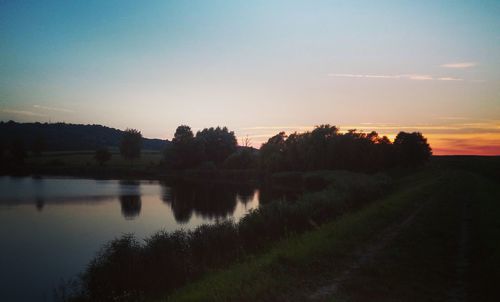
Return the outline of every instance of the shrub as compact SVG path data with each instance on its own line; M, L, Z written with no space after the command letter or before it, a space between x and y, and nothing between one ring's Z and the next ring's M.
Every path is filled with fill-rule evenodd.
M85 299L92 300L138 301L146 295L152 295L172 290L185 284L209 270L225 266L248 254L267 246L271 242L293 233L302 232L332 219L345 212L379 196L385 191L390 183L389 178L384 175L375 175L371 176L342 171L334 172L318 172L313 178L327 180L330 184L325 190L305 194L295 202L277 201L265 204L247 214L237 223L225 221L210 225L203 225L192 231L177 231L172 233L161 231L146 239L142 245L131 235L126 235L107 244L89 265L82 278Z
M192 260L195 270L202 271L211 267L219 267L231 262L241 254L241 248L240 239L237 226L233 221L224 221L211 225L202 225L190 233L189 236L190 248Z

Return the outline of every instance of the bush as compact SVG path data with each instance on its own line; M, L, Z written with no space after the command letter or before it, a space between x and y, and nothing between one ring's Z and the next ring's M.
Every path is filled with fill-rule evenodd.
M264 247L268 246L270 242L283 238L292 233L302 232L315 227L340 215L351 209L380 196L387 188L390 183L388 177L381 175L371 176L342 171L318 172L310 177L314 179L322 178L331 184L323 191L304 194L301 198L294 202L278 201L263 205L247 214L237 223L225 221L210 225L203 225L192 231L177 231L172 233L161 231L146 239L142 245L131 235L126 235L107 244L90 264L82 276L85 299L92 301L96 300L137 301L147 295L163 294L185 284L211 269L220 268Z
M249 148L245 148L236 152L232 154L225 160L223 164L223 168L228 169L255 169L257 166L257 155L255 151Z
M145 273L144 280L144 288L149 292L156 292L177 287L187 282L192 274L192 265L190 259L189 234L183 231L178 231L171 233L160 231L145 240L145 246L142 247L143 253L143 265Z
M141 270L141 246L132 234L127 234L119 238L114 240L105 245L97 255L90 263L83 277L83 285L89 299L93 301L104 301L113 300L117 301L124 300L132 300L142 294L141 293L142 274L138 274Z
M203 271L211 267L219 267L231 262L241 254L241 249L240 238L238 232L238 227L233 221L224 221L211 225L202 225L189 234L190 247L192 259L192 263L197 270Z

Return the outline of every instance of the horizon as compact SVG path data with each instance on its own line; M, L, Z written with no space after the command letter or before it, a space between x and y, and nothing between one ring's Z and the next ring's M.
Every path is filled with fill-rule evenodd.
M335 2L259 1L249 3L228 1L204 2L150 2L146 5L129 1L89 2L2 2L0 8L0 120L24 122L62 122L78 124L98 124L119 129L136 128L149 138L171 139L177 126L185 124L197 131L207 127L224 126L235 132L239 141L248 135L257 148L270 137L281 131L288 133L307 131L320 124L336 125L343 131L354 129L386 135L392 140L399 131L422 132L437 155L500 155L500 18L500 3L493 1L456 3L452 1L434 2Z
M313 126L279 127L258 127L250 128L249 130L259 131L261 130L266 131L270 129L277 131L273 134L267 135L255 135L252 137L259 137L263 139L258 141L258 145L248 136L250 138L249 146L258 149L271 137L281 132L285 132L286 136L293 133L302 133L309 132L319 125ZM498 154L488 153L491 149L484 150L483 146L479 146L481 149L471 149L475 146L465 146L468 148L450 150L446 148L435 147L431 146L433 149L433 155L449 156L458 155L485 156L498 156ZM387 136L392 143L398 132L405 132L409 133L414 132L418 132L423 133L416 128L410 127L403 127L403 129L397 130L396 127L384 126L380 126L379 128L387 130L387 129L395 131L390 134L383 134L384 132L380 132L372 129L361 129L354 126L341 127L331 124L330 125L338 127L340 133L345 133L349 130L356 130L363 133L368 133L372 131L376 131L381 136ZM36 121L27 123L57 124L59 123L66 124L90 126L95 125L102 126L123 131L130 128L116 128L108 125L96 124L78 124L61 121L62 122L41 122ZM173 137L164 138L160 137L142 136L147 139L156 139L172 141ZM246 136L237 136L238 145L243 146L243 141L248 137ZM194 133L210 127L227 127L222 125L217 125L196 129L192 129ZM13 122L18 123L24 123L12 120L6 121L0 120L3 123ZM432 134L426 136L427 139L432 138ZM476 151L475 155L470 151ZM228 128L229 131L233 131L233 129Z

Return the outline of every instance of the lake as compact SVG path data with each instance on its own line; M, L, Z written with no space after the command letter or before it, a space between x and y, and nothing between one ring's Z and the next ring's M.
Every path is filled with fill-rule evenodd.
M0 298L4 301L52 301L53 289L63 281L72 278L84 269L86 265L104 243L125 233L134 233L137 237L142 239L161 229L171 231L179 229L192 229L200 225L230 218L237 220L250 210L257 208L264 198L264 192L252 187L241 185L178 183L163 183L159 181L133 181L60 178L0 177ZM276 198L279 194L266 192L267 198Z

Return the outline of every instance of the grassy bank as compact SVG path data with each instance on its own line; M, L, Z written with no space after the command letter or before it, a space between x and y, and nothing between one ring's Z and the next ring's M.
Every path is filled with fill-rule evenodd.
M202 280L191 284L157 301L303 301L314 297L318 300L331 301L499 301L498 286L500 279L500 227L498 223L500 217L500 191L498 182L477 170L470 171L448 170L441 166L401 180L393 193L354 213L349 214L307 233L292 235L274 245L270 251L227 268L207 274ZM391 241L386 238L392 233Z
M203 280L189 285L170 296L158 301L234 301L281 300L302 299L304 294L343 268L344 264L348 262L352 256L352 252L363 243L396 219L414 210L420 203L428 198L432 192L433 188L438 182L438 176L431 177L427 174L422 174L403 181L397 190L388 197L375 202L359 211L343 216L339 220L323 225L317 230L299 235L291 235L279 242L268 252L252 258L224 270L214 272L205 276Z
M225 267L236 262L251 258L267 250L272 243L284 238L313 229L324 223L361 207L386 192L390 184L390 179L384 175L369 175L340 171L320 172L332 184L324 190L306 194L294 202L278 201L263 205L248 214L237 223L231 221L202 226L193 231L177 231L172 233L161 231L140 242L131 235L127 235L109 242L92 261L82 276L83 292L79 298L92 301L101 300L135 301L150 297L161 297L164 293L192 282L208 272Z
M23 165L12 166L9 170L4 170L0 166L0 174L21 176L34 175L70 176L79 177L107 178L126 179L130 178L137 179L170 179L192 181L208 180L213 181L242 183L255 182L260 178L260 173L253 169L238 170L236 169L213 169L202 168L198 169L176 170L168 169L164 163L164 152L143 150L140 157L131 161L121 156L118 150L111 150L111 159L101 166L95 159L95 151L83 150L78 151L45 152L39 156L31 155L27 157Z

